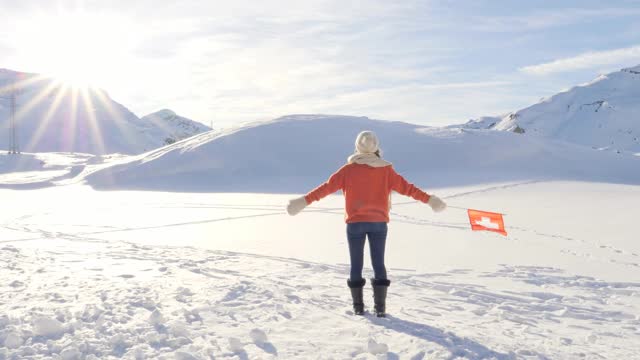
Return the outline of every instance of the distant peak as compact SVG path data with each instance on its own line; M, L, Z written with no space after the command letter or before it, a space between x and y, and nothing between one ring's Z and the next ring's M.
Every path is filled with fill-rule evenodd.
M161 109L161 110L151 113L145 116L145 118L153 118L169 120L173 119L177 117L177 115L174 111L167 109Z
M636 65L638 66L627 68L622 69L623 72L627 72L636 74L640 74L640 65Z
M165 117L175 117L176 115L177 114L173 111L169 109L162 109L154 113L153 114Z

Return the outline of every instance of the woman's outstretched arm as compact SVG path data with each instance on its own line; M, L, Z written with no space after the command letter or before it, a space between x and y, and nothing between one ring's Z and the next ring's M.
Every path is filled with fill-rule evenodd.
M310 192L305 196L290 200L287 206L287 212L292 216L297 214L303 210L306 206L327 196L341 189L344 189L344 177L345 167L342 167L328 179L328 181L322 184Z
M330 177L327 181L308 193L305 197L307 204L311 204L312 202L317 201L329 195L334 193L339 190L344 189L344 179L345 167L341 167L337 172L330 176Z
M439 198L437 196L428 194L409 182L391 168L390 183L391 189L399 193L413 198L427 204L437 213L446 209L446 204Z
M409 182L403 177L396 172L392 167L390 170L390 183L391 189L403 195L411 197L419 201L426 203L428 202L431 195L428 194Z

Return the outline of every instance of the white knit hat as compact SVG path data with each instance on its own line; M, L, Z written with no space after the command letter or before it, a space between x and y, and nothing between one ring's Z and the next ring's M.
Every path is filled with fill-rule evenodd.
M356 152L361 154L374 153L379 150L379 141L377 137L374 132L370 131L363 131L358 134L355 142Z

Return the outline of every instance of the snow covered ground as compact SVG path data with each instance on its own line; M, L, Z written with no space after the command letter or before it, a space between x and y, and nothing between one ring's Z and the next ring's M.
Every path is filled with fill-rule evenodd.
M523 181L431 190L447 199L449 205L505 212L508 236L469 231L465 212L454 208L440 214L400 196L395 197L387 251L387 265L392 283L389 293L387 319L352 316L347 286L348 260L340 196L333 196L293 218L285 214L282 206L291 195L97 191L79 184L28 190L0 189L4 206L0 218L0 359L43 358L80 359L121 358L207 359L214 358L261 359L267 358L448 359L633 359L640 351L640 254L635 218L640 211L640 186L600 183Z

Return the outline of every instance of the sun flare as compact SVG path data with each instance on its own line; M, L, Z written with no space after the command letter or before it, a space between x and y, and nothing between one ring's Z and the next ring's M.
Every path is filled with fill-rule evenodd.
M16 35L21 46L20 51L39 71L55 78L67 85L75 87L104 86L118 68L118 64L122 63L126 48L132 37L133 32L123 20L79 12L50 15L41 15L35 16L20 26Z

